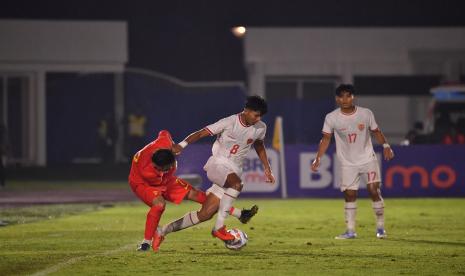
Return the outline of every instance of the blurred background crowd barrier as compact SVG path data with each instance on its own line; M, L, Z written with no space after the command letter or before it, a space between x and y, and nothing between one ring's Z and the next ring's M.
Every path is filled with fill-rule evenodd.
M133 71L130 70L123 75L123 95L119 104L115 92L115 76L111 74L91 74L87 75L71 74L56 74L50 77L47 93L47 127L47 155L49 164L74 163L128 162L135 152L157 137L159 130L168 129L178 142L191 132L204 127L229 114L239 113L245 99L244 87L239 84L224 85L218 84L208 84L193 86L185 85L179 81L173 82L165 77L158 76L153 73ZM115 105L121 105L124 112L116 115Z

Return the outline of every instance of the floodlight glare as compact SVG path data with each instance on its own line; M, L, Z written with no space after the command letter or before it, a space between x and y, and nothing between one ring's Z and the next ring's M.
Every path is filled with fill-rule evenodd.
M246 28L243 26L236 26L231 29L232 32L236 37L240 38L244 36L246 32Z

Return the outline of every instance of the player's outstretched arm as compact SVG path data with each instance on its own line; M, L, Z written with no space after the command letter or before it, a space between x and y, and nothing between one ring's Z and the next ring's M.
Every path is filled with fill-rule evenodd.
M264 172L267 179L266 182L272 183L276 182L273 174L268 160L264 143L262 140L256 140L254 143L254 147L258 156L262 163L264 167Z
M331 134L325 133L323 133L323 136L319 143L318 152L316 157L312 163L311 168L312 171L317 172L318 169L320 165L320 160L321 156L323 156L327 150L330 144L331 140Z
M387 162L388 161L394 158L394 154L384 135L380 129L378 128L372 132L377 142L383 146L383 152L384 158Z
M194 143L200 139L202 138L210 135L210 131L209 133L206 129L202 129L188 135L182 142L181 142L177 144L174 144L172 149L173 153L177 155L180 154L183 149L188 145Z

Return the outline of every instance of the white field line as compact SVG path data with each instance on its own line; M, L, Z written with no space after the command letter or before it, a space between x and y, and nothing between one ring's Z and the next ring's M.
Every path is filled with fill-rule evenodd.
M85 256L75 257L62 262L48 268L44 270L36 272L37 273L32 274L32 276L42 276L50 274L58 271L66 267L79 262L83 260L99 256L107 256L119 253L130 249L133 248L135 243L130 243L132 244L125 245L122 247L115 249L87 256Z

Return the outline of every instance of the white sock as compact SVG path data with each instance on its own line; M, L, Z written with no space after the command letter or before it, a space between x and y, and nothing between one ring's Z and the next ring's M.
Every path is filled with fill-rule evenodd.
M232 188L226 188L225 192L220 201L220 203L217 218L214 229L217 230L223 226L225 220L229 214L229 211L238 195L240 194L240 192Z
M377 229L384 229L384 201L382 200L380 201L372 202L372 207L374 211L376 218L376 223Z
M241 210L234 207L231 207L229 211L229 214L237 218L240 218L241 216L242 211Z
M198 222L200 222L198 218L197 211L193 211L184 215L183 217L176 220L162 227L161 233L163 236L167 235L169 233L179 231L186 228L193 226L200 223Z
M345 218L348 232L349 231L355 232L355 220L357 207L357 203L355 202L345 202Z
M146 240L145 238L142 242L142 243L146 243L151 245L152 241L150 240Z

